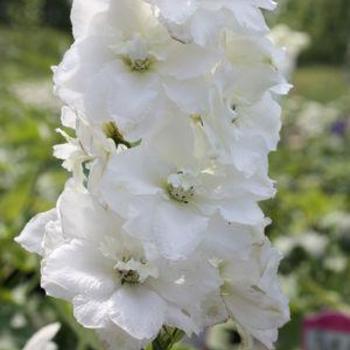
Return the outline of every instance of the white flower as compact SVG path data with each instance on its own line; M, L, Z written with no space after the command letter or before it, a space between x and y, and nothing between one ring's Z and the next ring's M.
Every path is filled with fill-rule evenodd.
M157 245L166 257L174 259L183 258L192 252L201 240L202 234L207 227L210 217L218 211L226 221L247 224L255 224L261 222L264 216L256 201L271 197L274 192L272 184L269 180L258 176L247 178L232 167L224 166L210 159L199 159L194 156L193 149L193 134L186 119L181 122L180 117L171 121L163 131L156 135L154 145L142 145L114 156L110 160L100 184L99 193L109 206L127 220L125 229L137 234L137 238L142 238Z
M180 0L175 2L171 0L145 0L156 6L157 11L159 11L162 19L166 23L171 34L180 41L187 42L193 40L201 45L216 42L224 29L234 30L239 32L242 31L264 32L268 29L260 8L271 10L275 8L276 4L273 0Z
M263 36L258 36L246 35L229 32L224 37L222 46L225 51L225 61L218 71L215 81L222 84L222 89L232 93L238 102L248 103L256 101L268 90L281 94L286 94L289 90L291 86L287 83L285 78L278 68L285 58L284 52L274 46L270 39Z
M206 255L213 265L218 267L223 281L221 288L221 294L227 309L228 314L248 335L243 337L248 339L250 335L264 344L270 350L277 339L278 329L289 320L289 313L287 300L281 291L277 276L277 272L281 256L271 245L264 235L265 225L270 224L268 220L256 226L229 224L216 215L211 221L200 249Z
M160 329L164 325L180 328L189 334L200 331L194 321L201 310L201 304L208 295L219 288L221 281L215 268L199 255L195 254L187 261L169 262L160 257L155 247L145 250L141 242L124 233L122 227L123 221L116 215L102 207L88 194L68 186L59 201L58 207L60 227L56 225L56 232L49 233L51 242L53 234L60 239L56 239L56 244L51 244L50 249L38 250L43 255L42 270L42 286L49 295L65 299L73 302L75 318L87 328L99 329L108 331L110 325L118 327L132 337L140 341L148 341L156 337ZM36 233L38 247L44 247L48 236L46 218L40 223L29 223L19 241L27 247L28 232ZM44 233L38 234L39 228Z
M32 337L26 344L23 349L24 350L57 350L57 348L56 344L52 342L52 340L58 332L60 328L60 324L58 323L53 323L42 328L36 333L32 336Z
M268 218L256 225L251 225L229 222L225 221L218 213L211 218L201 243L200 249L214 265L219 265L225 261L230 261L235 259L242 260L247 260L247 255L251 254L251 250L258 246L264 245L266 239L264 233L265 227L271 222Z
M89 183L96 181L101 177L104 168L111 154L117 152L118 146L112 136L106 132L106 127L109 123L95 127L91 125L85 120L71 109L65 105L62 110L62 125L75 131L77 137L72 137L66 132L60 129L56 130L66 139L67 143L56 145L54 147L54 156L59 159L63 160L63 167L72 173L78 185L82 185L87 179L86 173L89 172Z
M281 109L279 105L268 92L261 99L252 104L241 102L229 94L230 98L221 98L216 92L212 97L212 106L210 112L196 115L197 121L197 135L202 138L202 148L203 144L210 148L210 154L220 162L227 165L233 164L236 169L244 173L249 177L255 174L261 174L266 177L268 173L268 153L276 148L279 138Z
M56 129L65 139L67 143L56 145L54 147L54 156L59 159L63 160L63 167L72 173L77 185L81 186L86 184L90 188L94 188L95 184L98 183L104 171L109 159L112 155L140 144L143 140L130 141L124 136L115 123L111 121L101 124L90 124L83 116L76 113L66 105L62 110L62 115L61 117L62 125L75 131L77 137L71 137L68 133L61 129Z
M255 36L227 33L222 41L222 48L225 53L221 64L216 67L212 79L193 81L185 86L173 83L166 88L170 97L176 102L183 112L191 115L197 120L205 135L203 142L210 145L212 154L226 164L234 164L237 168L250 176L259 170L267 174L267 157L269 152L276 149L281 125L281 108L274 98L274 94L284 94L291 88L277 68L283 58L283 53L276 49L268 39Z
M287 55L287 59L286 59L281 67L281 71L285 76L290 77L294 71L296 67L298 57L301 52L309 46L310 42L310 37L307 33L292 31L287 25L283 24L279 24L273 28L269 36L276 45L285 49Z
M229 311L231 316L253 336L270 349L273 348L273 343L277 340L278 328L285 324L289 319L288 301L281 291L277 276L278 267L281 257L279 253L271 247L270 243L267 241L262 245L257 244L245 258L240 257L222 261L220 266L221 274L225 282L222 288L222 295Z
M277 247L286 255L290 254L296 247L300 247L304 249L307 253L314 257L320 257L324 254L327 247L329 243L329 238L313 231L309 232L305 232L299 235L295 236L281 236L274 242Z
M57 212L55 208L51 210L37 215L30 220L25 227L19 236L15 238L15 241L23 246L27 251L41 255L44 253L43 241L45 233L45 227L51 222L57 220Z
M106 11L97 12L96 18L92 19L94 29L91 34L78 39L67 53L62 63L55 70L55 79L56 92L64 102L83 113L90 123L115 121L120 129L125 133L136 132L141 139L144 135L154 124L155 111L167 103L166 92L163 87L175 80L184 82L209 73L219 59L218 51L200 47L194 44L184 45L172 39L163 26L154 15L149 5L140 0L136 0L132 4L125 0L109 1Z

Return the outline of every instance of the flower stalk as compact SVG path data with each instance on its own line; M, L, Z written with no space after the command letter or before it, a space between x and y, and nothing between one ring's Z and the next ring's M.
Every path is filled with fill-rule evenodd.
M289 318L288 303L279 286L277 272L281 257L264 234L268 221L258 203L275 195L275 186L268 173L268 153L278 147L281 111L276 95L286 94L289 87L278 66L282 54L269 38L262 10L274 10L276 3L272 0L103 0L73 0L72 21L75 42L54 71L55 92L64 104L61 120L63 127L71 129L72 138L62 132L67 143L55 146L55 155L72 174L54 208L33 218L16 240L26 249L42 256L41 285L50 296L66 300L72 305L74 318L69 324L79 324L92 331L107 350L170 350L186 334L197 333L231 318L236 320L248 335L272 349L277 331ZM95 341L81 334L81 348Z
M184 332L178 329L165 326L164 326L159 334L155 340L144 349L147 350L171 350L175 344L182 340L184 336Z

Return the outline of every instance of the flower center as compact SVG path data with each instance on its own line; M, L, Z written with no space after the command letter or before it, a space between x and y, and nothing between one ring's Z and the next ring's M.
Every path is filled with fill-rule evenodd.
M122 55L122 59L125 65L133 72L137 72L142 73L150 70L155 62L155 58L149 53L149 49L148 44L140 35L135 35L132 39L126 42L124 53Z
M141 139L137 141L133 142L127 141L122 134L119 129L115 122L110 121L104 124L103 123L102 129L107 138L109 138L113 140L117 148L119 145L123 145L129 148L135 147L141 144Z
M122 285L126 283L129 284L138 284L140 281L140 276L138 272L134 270L118 270L119 274L120 274L121 282Z
M203 119L201 115L199 114L193 114L190 116L192 120L195 124L198 124L202 126L203 128L204 124Z
M167 180L167 191L171 198L181 203L188 204L195 195L195 189L193 176L191 174L181 171L180 171L175 174L170 175Z
M123 258L122 260L117 262L118 263L114 266L114 270L118 273L122 285L127 284L131 284L131 285L144 283L149 277L158 278L158 270L144 259L136 260L132 258Z
M150 57L148 57L144 59L132 59L132 58L128 56L124 56L126 57L123 57L123 62L129 67L131 71L135 72L139 72L142 73L147 71L150 70L154 62L154 59Z

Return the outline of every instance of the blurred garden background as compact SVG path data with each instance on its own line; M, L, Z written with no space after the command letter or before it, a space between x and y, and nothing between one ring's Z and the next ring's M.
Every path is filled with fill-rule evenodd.
M274 222L268 229L268 235L286 256L280 269L283 286L291 301L292 321L282 330L277 350L300 350L302 321L305 316L321 310L337 310L348 313L350 308L350 0L280 0L279 11L267 18L274 29L273 39L290 50L291 64L286 68L295 86L290 96L284 100L284 125L279 150L271 156L271 176L278 181L278 193L275 199L262 204ZM36 330L51 322L58 321L63 325L56 339L60 350L89 349L80 335L81 329L72 320L66 305L45 296L39 285L39 261L14 243L13 239L34 214L53 207L67 176L52 155L52 145L63 141L55 131L59 121L60 103L53 97L51 79L51 66L58 63L71 41L69 16L70 4L69 0L0 0L0 279L0 350L19 350ZM227 344L212 350L234 350L235 346ZM294 60L302 49L298 63L294 72Z

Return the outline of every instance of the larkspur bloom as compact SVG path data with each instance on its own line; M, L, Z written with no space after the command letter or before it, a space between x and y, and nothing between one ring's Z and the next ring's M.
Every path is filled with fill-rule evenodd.
M127 231L135 232L145 240L156 244L167 258L177 259L185 257L193 251L201 239L202 234L206 229L210 218L218 211L226 221L247 224L259 224L265 217L256 202L268 198L274 193L273 185L269 179L258 176L247 178L232 167L224 166L210 159L206 160L194 157L192 131L186 120L182 122L176 118L171 121L164 130L155 136L156 144L150 145L143 145L116 155L111 158L100 184L99 193L109 206L127 220L125 227Z
M181 0L177 2L170 0L146 0L150 3L153 4L160 13L161 17L174 37L178 40L185 42L195 41L202 45L214 42L215 43L223 30L232 30L236 32L243 32L247 31L258 32L264 32L268 30L266 23L260 9L273 10L277 4L271 0Z
M62 166L71 173L77 185L83 186L89 180L90 187L93 187L93 181L97 182L102 175L109 158L115 153L130 146L131 143L124 138L113 122L109 122L98 126L89 124L84 117L76 113L69 107L66 106L62 108L61 122L63 127L73 130L77 137L73 137L63 129L56 129L62 135L67 143L59 144L54 146L54 156L63 161Z
M290 318L287 302L279 287L277 273L281 257L263 234L268 221L258 203L273 196L276 188L268 175L268 156L277 146L281 126L279 96L287 93L290 87L281 73L284 54L273 45L261 9L271 10L276 6L272 0L119 0L73 0L72 15L74 42L60 65L54 68L55 91L64 103L59 131L67 143L54 146L54 154L72 175L54 209L33 218L16 240L26 249L42 256L41 284L48 294L71 302L77 322L96 331L106 349L139 350L161 335L165 327L183 331L189 335L232 319L250 347L256 342L271 350L279 329Z
M196 315L201 312L201 303L220 286L221 282L218 271L204 258L198 253L186 261L167 261L159 255L155 247L147 246L146 250L141 241L123 231L121 218L99 204L88 192L80 190L70 183L58 201L57 210L42 214L28 224L22 235L16 240L28 249L42 255L42 286L49 295L72 301L74 308L74 314L78 321L87 328L104 329L111 325L140 342L149 341L156 337L163 325L173 326L184 330L189 334L200 331L194 320L200 318Z
M232 318L238 321L241 326L251 335L269 348L272 348L277 339L277 329L283 325L289 320L288 301L281 291L277 277L277 270L281 257L279 253L271 247L269 242L265 242L262 246L257 245L251 252L249 256L242 259L221 262L220 269L224 282L222 289L223 298Z
M281 255L271 244L263 234L265 226L270 223L267 219L259 225L252 227L248 225L230 224L216 216L211 221L200 248L212 264L218 267L222 281L220 292L229 316L246 332L268 348L272 348L274 343L277 339L277 329L289 320L288 302L280 288L277 273Z
M155 123L154 113L167 99L165 87L175 81L181 81L185 83L208 73L215 65L219 58L215 50L203 48L195 44L185 46L173 40L165 29L153 14L150 6L141 0L134 1L132 4L126 0L108 1L107 9L94 19L90 35L77 40L66 54L64 60L55 70L55 85L56 93L68 104L83 112L93 124L97 119L105 122L112 120L116 121L120 129L126 132L135 132L138 128L143 135ZM142 122L146 118L146 131Z

